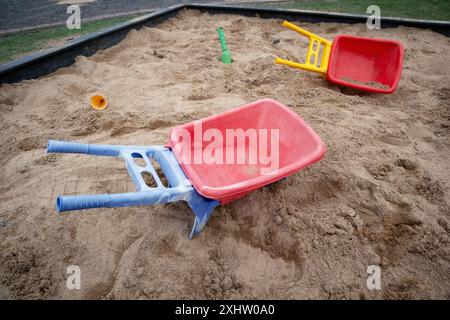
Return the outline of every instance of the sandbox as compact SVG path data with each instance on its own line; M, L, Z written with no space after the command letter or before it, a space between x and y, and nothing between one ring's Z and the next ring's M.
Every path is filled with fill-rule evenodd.
M429 30L402 27L369 31L364 24L320 23L296 22L305 28L330 39L342 33L399 40L405 46L405 64L397 91L391 95L368 94L333 85L317 75L273 64L273 58L280 55L293 60L306 56L305 40L280 26L283 20L220 14L213 15L194 10L187 10L154 27L131 31L119 44L88 57L79 56L75 64L41 78L0 86L1 165L0 246L0 297L31 298L292 298L449 298L450 275L449 228L449 176L450 66L447 60L450 44L447 37ZM121 160L45 154L47 139L76 140L91 143L153 145L167 143L170 127L208 116L262 98L273 98L288 106L308 121L326 144L328 151L322 162L216 210L201 236L189 242L187 237L193 217L185 203L116 209L100 209L56 215L55 204L56 195L128 191L133 187ZM231 65L221 64L216 29L219 24L223 27L234 60ZM82 276L82 290L67 290L66 270L69 265L79 265ZM367 290L367 267L378 264L382 271L382 290ZM104 111L91 110L86 100L90 93L105 92L110 103Z

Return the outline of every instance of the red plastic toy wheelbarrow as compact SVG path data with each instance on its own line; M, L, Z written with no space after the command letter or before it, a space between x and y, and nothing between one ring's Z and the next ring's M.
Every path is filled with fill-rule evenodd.
M275 62L297 68L320 73L327 76L327 80L340 85L350 87L370 92L385 93L391 93L395 91L401 76L404 54L404 50L402 44L398 41L382 39L358 37L349 35L338 35L332 42L299 27L285 20L282 25L308 37L309 43L307 57L305 63L299 63L279 58L276 58Z
M48 145L48 152L73 153L120 157L124 159L129 173L136 188L136 192L114 194L58 196L56 207L58 212L103 207L119 207L172 202L182 200L186 201L194 212L195 218L190 238L202 230L216 206L238 199L251 191L286 177L321 159L326 151L324 145L319 137L305 121L290 109L273 100L265 99L213 116L176 127L170 131L170 143L166 146L138 146L94 145L79 143L49 140ZM158 162L162 171L168 182L165 186L152 164L152 159ZM157 186L153 188L145 183L143 176L148 174L152 176ZM145 165L138 165L134 158L144 158Z

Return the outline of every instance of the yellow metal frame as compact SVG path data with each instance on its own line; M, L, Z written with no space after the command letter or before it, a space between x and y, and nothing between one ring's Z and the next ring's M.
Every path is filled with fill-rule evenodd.
M282 25L283 26L295 31L307 37L309 41L307 56L305 63L297 63L292 61L279 58L276 58L275 63L282 64L292 67L325 74L327 73L328 66L331 50L332 42L299 27L294 24L287 21L284 21ZM318 63L320 50L321 46L323 46L322 56L321 59L320 64ZM311 59L313 56L313 63L311 63Z

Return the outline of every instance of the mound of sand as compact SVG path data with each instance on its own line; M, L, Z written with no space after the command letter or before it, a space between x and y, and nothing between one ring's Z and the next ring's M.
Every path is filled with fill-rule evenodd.
M332 85L318 75L273 64L274 56L300 60L306 55L306 41L295 33L281 27L281 21L187 11L156 27L133 31L118 45L88 58L80 56L74 65L43 78L0 87L1 166L0 181L0 296L16 298L379 298L450 298L449 195L450 65L448 61L450 42L445 36L430 31L403 27L369 32L363 24L299 23L305 28L330 39L341 33L400 40L404 44L406 57L402 78L397 91L391 95L367 94ZM289 106L309 122L327 145L328 152L321 162L282 181L256 191L238 201L217 209L201 236L191 241L186 239L194 217L185 203L132 208L88 210L57 215L54 206L57 194L120 192L133 189L121 160L77 155L46 155L46 139L77 140L92 143L156 145L165 143L171 127L223 111L264 97L276 99ZM216 28L219 24L224 28L234 61L230 66L221 64ZM366 286L367 266L380 264L382 272L382 291L369 291ZM93 111L86 103L86 96L95 91L105 92L111 103L103 112ZM66 285L66 267L77 264L81 269L81 290L67 290Z

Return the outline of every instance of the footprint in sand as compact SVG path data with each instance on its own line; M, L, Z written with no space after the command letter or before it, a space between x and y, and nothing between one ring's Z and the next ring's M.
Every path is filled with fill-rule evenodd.
M387 135L380 137L379 140L384 143L396 146L406 146L410 144L410 141L408 140L393 136Z

